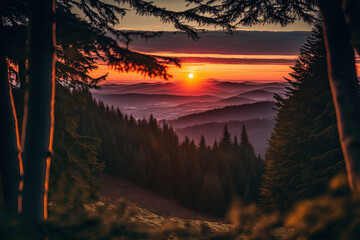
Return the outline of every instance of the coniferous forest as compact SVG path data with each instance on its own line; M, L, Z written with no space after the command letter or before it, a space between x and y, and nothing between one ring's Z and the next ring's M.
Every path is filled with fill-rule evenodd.
M50 184L55 187L62 174L66 174L66 179L70 179L78 174L86 183L85 185L92 197L96 199L100 174L103 170L110 175L127 179L141 187L175 200L185 206L198 211L216 216L223 216L232 201L238 199L248 203L257 201L259 188L264 168L263 160L257 157L247 135L245 125L240 139L231 135L225 126L221 141L210 146L202 139L198 144L186 138L184 142L180 142L173 129L165 124L160 125L152 116L148 120L144 119L136 121L133 117L123 114L117 109L106 106L101 102L96 102L88 91L71 92L64 87L58 86L59 105L57 115L65 120L59 123L72 123L55 127L55 137L54 150L60 161L54 160L54 169L51 173ZM69 107L71 102L78 103Z
M188 5L172 11L157 1L130 0L120 1L82 0L33 1L3 0L0 6L0 239L242 239L265 240L357 240L360 234L360 82L356 70L360 45L360 2L356 0L238 1L187 0ZM106 66L111 73L124 74L132 72L167 81L182 63L187 70L189 62L195 66L212 64L220 54L207 56L195 63L193 55L177 59L183 49L176 49L174 57L131 49L133 38L146 39L161 38L161 32L124 30L118 25L130 9L132 13L145 17L152 16L186 34L193 40L199 40L201 27L218 27L230 33L237 30L238 26L253 27L258 25L277 24L283 27L303 22L312 28L291 67L285 91L273 94L276 110L275 124L263 159L255 152L245 124L233 136L225 123L221 138L214 142L207 142L204 134L198 143L188 137L181 141L172 126L164 120L152 117L136 119L126 110L137 107L120 108L95 98L94 89L101 89L101 83L110 76L101 70ZM107 202L101 200L106 178L130 183L151 195L181 206L181 211L190 210L202 217L182 219L174 215L158 215L130 201ZM221 60L230 66L240 62L250 70L262 65L263 71L289 63L291 59L260 59L260 53L237 55L231 50L230 55ZM188 86L182 90L187 97L192 97L189 88L195 89L196 77L193 72L184 72L182 76L188 76ZM245 89L226 101L248 101ZM234 88L235 82L226 83L223 93ZM199 94L200 98L220 100L216 96ZM243 88L255 83L243 81ZM158 90L162 98L167 96L162 89ZM270 38L265 46L271 50ZM269 94L264 89L255 93ZM255 47L249 44L245 51ZM286 39L279 44L286 46ZM118 186L112 185L114 193Z

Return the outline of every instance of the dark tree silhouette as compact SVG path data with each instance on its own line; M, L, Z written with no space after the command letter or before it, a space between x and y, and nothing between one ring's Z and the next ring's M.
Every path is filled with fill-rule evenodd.
M0 97L1 131L0 150L1 148L0 173L2 178L2 182L4 198L4 206L7 211L12 214L17 214L21 209L21 198L23 166L21 152L20 140L15 107L12 96L11 81L9 77L14 71L13 67L9 67L9 62L14 63L12 57L18 55L17 50L19 49L18 42L19 32L20 26L26 22L25 10L20 7L25 5L22 1L16 0L14 1L1 1L0 4L0 54L0 87L1 95Z
M291 74L292 80L288 80L291 85L288 89L287 97L283 98L277 96L277 106L279 110L276 119L276 123L265 157L266 168L261 189L261 206L264 211L286 211L292 208L297 201L314 197L326 190L331 179L345 168L337 131L335 110L332 100L327 71L326 54L321 24L317 24L300 50L300 55L297 59ZM318 103L309 108L314 101Z
M251 151L249 152L254 152L255 155L255 152L253 147L249 140L248 134L247 133L245 123L242 128L241 136L240 147L242 150Z
M21 210L21 206L18 206L18 202L21 203L21 195L22 187L23 167L20 142L17 119L12 96L12 91L8 76L8 68L6 56L0 49L0 102L1 100L0 108L1 118L0 131L2 135L0 139L0 171L2 183L2 187L4 198L4 209L11 214L16 214Z
M206 141L204 135L201 135L201 137L199 143L199 149L204 150L206 149Z
M229 148L231 147L232 139L231 135L228 129L227 125L225 125L223 131L222 137L220 143L219 143L221 147L225 148Z
M345 21L344 13L342 9L342 2L334 0L328 1L318 1L323 20L325 40L325 44L327 51L328 68L333 99L336 111L339 134L340 141L342 148L346 164L350 187L356 195L360 195L360 104L359 84L356 72L354 52L348 27Z
M33 222L40 222L47 219L47 202L50 164L53 153L54 115L55 93L55 49L56 45L55 32L55 1L50 1L46 0L38 1L33 0L29 2L30 14L29 47L29 95L28 104L25 104L25 108L28 107L28 111L26 123L24 151L24 179L23 202L23 215Z
M237 136L234 136L232 145L234 149L235 150L239 148L239 144Z

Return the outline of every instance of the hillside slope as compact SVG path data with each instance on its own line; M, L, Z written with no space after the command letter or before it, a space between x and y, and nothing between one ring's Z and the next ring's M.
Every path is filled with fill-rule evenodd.
M173 224L177 226L190 227L196 231L201 231L205 223L208 226L211 233L229 232L234 226L231 224L226 224L224 220L222 219L212 217L203 215L180 206L178 203L142 189L127 181L104 174L102 177L103 182L102 184L99 204L103 204L110 206L120 201L125 201L134 214L131 220L137 223L144 224L150 227L160 227L166 224Z
M124 200L128 202L130 206L135 206L146 210L155 214L159 215L163 217L171 217L169 216L185 219L191 219L211 221L222 222L225 220L208 216L190 210L182 206L177 202L158 195L154 193L145 190L139 187L128 181L119 178L115 178L105 174L102 177L102 184L100 196L100 201L107 203L113 203L119 200Z

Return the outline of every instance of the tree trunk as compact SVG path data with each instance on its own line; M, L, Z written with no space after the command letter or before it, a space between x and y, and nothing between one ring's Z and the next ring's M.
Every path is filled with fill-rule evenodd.
M360 55L360 1L358 0L344 0L343 5L343 9L345 14L345 18L349 28L351 35L353 46Z
M23 58L18 61L19 67L19 79L20 89L24 91L23 92L25 91L27 83L26 78L27 80L27 75L26 62L26 58Z
M29 92L28 89L28 84L27 77L28 75L26 62L26 58L25 57L20 59L18 63L19 65L19 77L20 91L20 95L21 99L19 101L25 104L22 105L23 109L17 109L24 113L23 114L20 122L21 126L21 138L20 136L21 142L21 148L24 149L25 133L26 124L27 120L27 107L24 106L27 105ZM24 47L25 45L24 52L24 56L26 56L26 42L24 42Z
M31 221L38 223L47 219L47 197L48 189L49 171L52 154L52 149L54 126L55 79L55 24L54 20L55 4L55 0L30 0L30 19L29 42L29 97L27 106L28 114L25 132L24 155L24 165L25 169L24 180L23 205L23 214Z
M327 57L329 77L336 113L340 141L343 153L345 159L348 177L350 187L355 195L360 196L360 104L359 85L356 73L354 51L351 42L349 33L342 8L340 0L319 0L319 5L324 25L324 35L327 53Z
M0 113L1 119L0 130L1 134L0 143L0 170L3 194L4 198L4 209L9 213L14 215L21 211L21 193L23 185L22 176L23 178L23 168L18 127L16 113L10 83L8 77L8 69L5 54L0 54Z

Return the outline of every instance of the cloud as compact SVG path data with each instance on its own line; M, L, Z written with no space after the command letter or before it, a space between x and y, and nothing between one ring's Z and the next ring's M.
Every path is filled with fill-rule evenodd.
M185 53L210 54L253 55L299 55L299 49L306 40L308 32L299 31L293 32L278 32L256 31L238 31L231 35L221 31L211 31L200 34L201 39L198 42L188 38L185 33L177 32L164 32L161 37L146 39L136 39L130 43L130 48L132 49L144 52L162 52Z
M259 65L277 64L286 65L290 65L294 63L294 60L288 59L263 59L261 58L257 59L237 58L218 58L202 57L204 58L198 57L181 57L180 59L182 63L206 63L227 64L238 64Z

